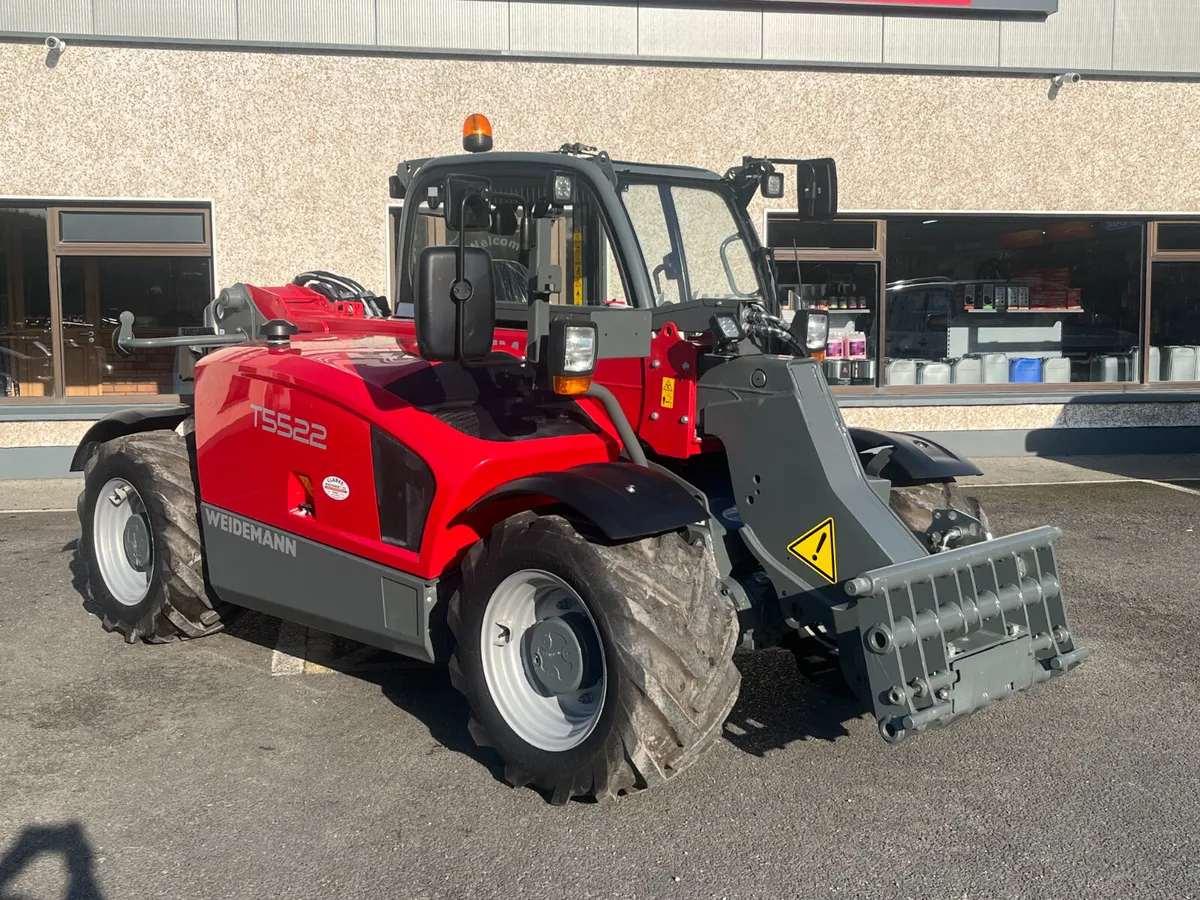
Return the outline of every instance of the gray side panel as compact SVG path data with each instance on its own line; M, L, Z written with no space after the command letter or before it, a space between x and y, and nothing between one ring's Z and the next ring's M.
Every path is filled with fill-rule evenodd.
M53 446L0 448L0 480L59 478L70 477L76 474L70 471L71 461L75 451L75 447Z
M510 4L510 49L517 53L589 55L596 56L632 56L637 54L637 31L638 11L635 5L598 4L586 3L522 2L514 0Z
M434 645L436 585L395 570L236 515L204 503L201 518L209 580L222 600L432 663L436 656Z
M190 0L186 3L168 2L161 0L93 0L96 33L107 34L192 40L237 40L237 23L236 0Z
M325 0L237 0L239 38L244 41L322 44L342 44L369 46L376 43L374 0L340 0L336 4Z
M741 357L709 371L699 381L702 430L719 438L726 447L737 507L745 525L739 533L764 566L781 596L822 589L825 605L844 601L844 595L787 550L790 544L829 518L834 518L838 583L868 570L926 556L924 549L868 482L843 421L819 367L814 361L761 356ZM766 373L765 387L759 391L750 386L754 370Z

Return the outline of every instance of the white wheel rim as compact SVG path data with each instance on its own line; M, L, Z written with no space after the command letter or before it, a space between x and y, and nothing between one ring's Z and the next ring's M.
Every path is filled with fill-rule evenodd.
M154 559L149 516L144 502L132 484L120 477L108 480L98 494L93 514L93 550L105 585L115 600L126 606L135 606L144 600L149 591ZM132 533L136 538L138 528L144 528L145 538L144 553L140 547L131 551L127 546L127 537ZM140 517L141 523L131 522Z
M559 577L542 570L528 569L511 574L496 587L484 611L480 643L483 672L491 698L507 725L523 740L540 749L553 752L569 750L583 742L594 730L607 700L607 678L603 639L590 611L577 593ZM577 623L582 613L599 649L599 679L592 684L580 684L579 689L548 697L531 670L531 653L527 636L537 623L572 613Z

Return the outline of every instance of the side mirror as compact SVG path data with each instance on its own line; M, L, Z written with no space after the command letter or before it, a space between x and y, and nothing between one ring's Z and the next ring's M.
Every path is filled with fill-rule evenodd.
M488 230L491 223L490 206L484 196L490 188L490 182L487 178L454 174L447 177L445 191L445 220L447 229L454 231L471 230Z
M832 157L801 161L797 166L797 195L800 219L831 219L836 215L838 208L838 194L836 164Z
M420 355L429 361L482 359L492 351L495 323L493 272L490 255L485 249L432 246L422 250L418 256L415 289L415 327ZM462 264L461 277L458 270L460 252Z

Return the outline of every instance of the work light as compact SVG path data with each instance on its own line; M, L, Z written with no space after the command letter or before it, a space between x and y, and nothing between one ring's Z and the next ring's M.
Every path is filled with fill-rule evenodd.
M597 325L587 320L561 316L550 323L547 363L553 389L558 394L581 394L589 389L595 368L598 340Z

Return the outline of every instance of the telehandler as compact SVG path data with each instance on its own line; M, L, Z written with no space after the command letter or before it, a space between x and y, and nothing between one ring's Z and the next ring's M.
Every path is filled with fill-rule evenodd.
M190 347L193 393L177 408L129 409L95 423L78 447L72 467L85 472L80 549L105 626L133 642L199 637L219 630L230 608L251 608L425 661L448 663L452 682L470 701L470 734L502 756L508 781L542 789L557 803L577 796L608 800L658 784L686 768L719 736L740 688L734 650L814 644L834 658L886 741L902 741L1070 670L1085 658L1067 623L1050 527L994 538L977 504L964 498L954 479L980 471L927 439L847 427L818 364L828 320L814 309L783 319L773 265L746 213L754 194L782 197L785 171L794 170L800 217L827 220L837 212L834 161L747 159L724 175L692 168L619 162L580 144L549 153L495 153L486 118L472 115L464 126L464 155L402 162L389 188L403 206L396 256L394 308L347 277L308 271L283 288L228 287L206 308L204 328L174 337L137 339L127 312L114 333L115 350Z

